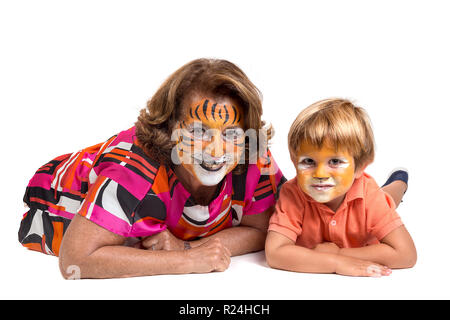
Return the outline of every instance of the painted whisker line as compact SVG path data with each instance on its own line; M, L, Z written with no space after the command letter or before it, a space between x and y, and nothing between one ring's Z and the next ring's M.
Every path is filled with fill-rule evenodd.
M182 138L180 142L190 142L188 141L194 142L194 138L193 140L192 138L187 136L183 134L181 134L180 137Z
M199 121L200 120L201 122L201 119L198 114L198 110L200 106L199 104L196 108L195 113L195 114Z
M228 119L229 119L229 115L228 110L226 106L227 105L223 105L224 109L225 109L225 113L226 117L224 123L224 124L227 123Z
M203 113L206 119L207 120L208 120L207 113L207 109L209 100L205 100L203 106Z
M237 112L236 107L232 105L232 107L234 111L234 119L232 123L233 124L235 124L237 116Z
M213 120L216 121L215 116L215 111L217 104L216 102L215 104L213 104L211 113L212 113Z
M194 147L194 144L190 144L190 143L184 141L180 141L179 143L191 148Z

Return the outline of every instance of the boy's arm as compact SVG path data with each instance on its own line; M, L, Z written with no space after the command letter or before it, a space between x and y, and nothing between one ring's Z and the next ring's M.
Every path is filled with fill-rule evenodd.
M351 257L359 259L374 261L392 268L409 268L414 266L417 259L417 255L414 243L408 231L404 226L400 226L392 231L380 241L382 243L359 248L343 248L339 250L339 255Z
M385 267L372 262L343 256L336 254L320 252L316 251L296 245L291 239L277 232L269 231L266 241L266 245L265 249L267 262L270 267L280 269L297 272L318 273L336 273L351 276L375 276L390 275L390 270Z

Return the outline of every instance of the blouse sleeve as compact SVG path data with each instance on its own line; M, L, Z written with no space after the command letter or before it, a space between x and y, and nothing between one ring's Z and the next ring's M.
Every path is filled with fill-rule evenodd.
M276 204L275 210L270 220L268 231L275 231L287 237L295 242L302 232L302 224L304 212L304 206L296 191L296 183L292 184L292 180L282 186L280 196Z
M78 213L100 226L116 234L126 237L137 237L143 231L133 225L139 220L146 219L142 216L137 217L135 212L137 208L141 208L143 200L149 197L153 183L158 171L158 165L150 161L137 146L131 143L121 142L114 145L114 141L100 156L95 161L89 175L89 186L88 191ZM149 220L146 228L156 232L165 228L160 221Z
M268 149L266 156L260 158L257 163L253 165L249 165L246 176L243 215L249 215L262 213L271 207L275 205L281 187L286 180Z

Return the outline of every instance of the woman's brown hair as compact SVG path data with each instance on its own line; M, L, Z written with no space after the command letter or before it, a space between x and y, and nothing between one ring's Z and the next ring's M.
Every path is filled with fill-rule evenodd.
M262 94L238 66L228 61L217 59L203 59L194 60L186 64L170 75L147 103L147 107L141 110L137 122L135 123L137 139L144 150L150 157L162 164L171 165L171 152L176 142L171 140L172 132L178 122L183 119L184 103L191 95L198 93L211 95L213 97L227 97L237 100L244 112L244 130L251 129L259 130L265 124L261 121L262 111ZM243 169L242 165L235 168L236 173L242 173ZM245 167L249 157L247 153ZM271 131L267 136L271 137Z

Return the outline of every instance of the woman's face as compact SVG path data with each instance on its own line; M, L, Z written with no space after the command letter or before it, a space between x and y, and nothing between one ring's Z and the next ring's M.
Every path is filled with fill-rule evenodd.
M211 186L216 185L230 172L236 167L244 151L245 140L244 127L244 116L241 107L232 99L226 97L222 98L215 98L208 96L196 96L189 100L184 119L179 123L176 148L178 158L182 166L194 176L202 185Z

